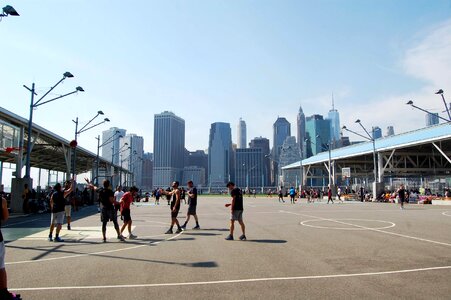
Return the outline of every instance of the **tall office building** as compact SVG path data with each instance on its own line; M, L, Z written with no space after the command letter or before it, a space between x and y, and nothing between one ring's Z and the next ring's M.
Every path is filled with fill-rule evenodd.
M425 117L426 119L426 126L430 126L439 124L439 114L437 113L429 114L428 112Z
M230 123L217 122L212 124L211 125L209 138L208 161L208 170L209 174L208 179L210 187L224 189L226 182L234 177L232 173L232 165L233 161L232 158L233 154Z
M205 170L203 167L195 166L186 166L183 170L183 184L181 185L185 186L188 181L193 181L194 186L199 187L205 187L206 185Z
M236 149L235 174L235 182L238 187L254 189L255 188L264 186L264 156L263 152L261 148L249 148L245 149Z
M297 117L297 142L301 151L301 157L305 159L305 140L306 136L305 119L305 115L304 115L302 107L300 105L299 111Z
M142 184L140 188L146 191L151 191L153 187L152 179L153 173L153 154L151 153L144 153L142 163Z
M380 127L376 126L372 128L372 135L373 139L378 139L382 137L382 129Z
M274 124L273 125L273 150L274 160L278 160L280 154L280 150L285 140L288 136L291 136L291 125L287 120L286 118L282 117L278 117Z
M172 181L182 181L182 174L184 166L185 152L185 121L171 112L166 111L162 113L154 115L154 159L153 182L153 187L166 187L170 185Z
M306 138L307 136L306 149L307 157L314 155L323 151L327 150L330 142L330 120L324 119L322 115L316 114L306 118Z
M249 145L250 150L251 149L261 149L263 154L264 166L263 172L264 180L264 186L266 186L270 185L271 175L270 152L269 139L261 137L257 137L253 139L252 139Z
M130 178L127 179L127 186L135 185L138 187L142 187L142 181L143 159L144 152L143 148L144 144L143 137L139 136L135 134L128 134L120 139L120 149L124 149L119 152L120 164L123 168L127 168L132 174Z
M394 127L392 126L387 126L386 136L389 137L387 136L391 136L395 135Z
M201 183L193 180L195 185L197 185L201 184L205 185L206 182L205 182L208 177L208 156L205 152L204 150L197 150L193 152L187 151L186 153L185 162L185 166L188 167L197 167L202 169L204 173L202 177L200 177L204 179L204 183ZM189 170L193 170L192 168ZM184 183L186 183L185 180Z
M237 147L238 149L247 147L247 133L246 122L240 118L239 121L237 128Z
M110 162L112 161L116 165L120 164L119 156L120 148L120 136L124 137L126 134L126 129L121 129L117 127L111 127L111 128L102 132L102 136L100 144L105 146L102 146L102 152L101 156Z
M273 125L273 144L272 153L271 170L272 168L271 177L271 183L275 185L278 181L279 175L278 159L279 160L280 153L283 143L288 136L291 136L291 124L283 117L278 117L278 118Z
M340 120L338 110L335 109L334 104L334 99L332 94L332 108L328 113L328 115L327 119L330 120L330 137L331 143L335 146L339 144L340 138L340 133L341 129L340 124Z
M286 138L282 147L279 160L279 175L285 175L281 179L280 185L285 187L294 186L298 185L297 179L299 179L300 170L281 172L281 168L290 164L297 162L301 159L300 154L299 148L296 142L296 138L293 136L291 136Z

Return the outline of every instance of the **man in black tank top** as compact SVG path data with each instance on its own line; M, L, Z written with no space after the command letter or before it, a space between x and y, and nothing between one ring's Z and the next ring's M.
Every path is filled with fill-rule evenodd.
M172 200L170 204L171 212L171 225L169 229L166 233L167 234L173 234L173 225L177 225L178 230L177 228L176 234L181 233L182 229L179 223L177 218L180 208L181 193L178 187L179 187L179 182L175 180L172 184L172 186L173 190L168 192L162 189L161 190L160 192L170 197L172 196Z

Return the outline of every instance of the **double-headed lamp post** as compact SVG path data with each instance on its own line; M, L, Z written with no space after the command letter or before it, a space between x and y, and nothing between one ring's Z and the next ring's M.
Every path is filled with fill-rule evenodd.
M119 130L115 130L117 131L109 138L101 144L100 143L100 136L96 137L97 141L97 146L96 165L96 171L95 184L98 185L99 168L99 164L100 148L110 143L111 143L120 138L123 137L120 133L120 131ZM116 139L116 135L119 135L117 138ZM127 145L128 145L128 143L124 143Z
M377 196L377 194L376 187L377 189L376 183L378 183L377 168L376 156L375 139L362 124L359 118L354 122L361 126L367 135L368 136L365 136L349 129L345 126L342 127L342 129L352 133L372 142L373 150L373 156L374 172L373 170L374 176L374 181L375 185L373 188L373 199L375 200ZM373 135L374 133L374 127L373 129Z
M7 5L2 9L2 13L0 13L0 22L3 17L12 16L20 16L18 12L11 6L9 5Z
M62 82L67 78L73 78L74 76L69 72L65 72L62 79L61 79L44 94L36 103L34 97L38 95L35 91L35 83L32 83L32 87L31 89L24 85L22 86L31 92L30 113L28 123L28 137L26 151L26 169L25 178L30 178L30 160L32 143L31 142L32 132L32 128L33 110L38 107L42 105L59 99L79 92L84 92L83 88L79 86L75 88L75 91L50 99L51 100L42 101L48 94Z
M104 115L103 111L99 110L96 115L85 124L82 128L78 129L79 121L77 116L76 120L72 120L75 124L75 139L71 143L73 146L73 157L72 170L72 174L73 178L75 178L76 168L76 156L77 138L80 134L89 130L106 122L110 122L111 121L107 118L103 118L105 119L93 125L89 126L99 115Z
M437 114L435 114L425 109L419 107L413 104L415 103L411 100L409 100L406 104L406 105L410 105L412 107L424 112L428 114L433 115L446 122L451 122L451 117L448 119L442 117ZM449 116L449 112L448 107L447 110ZM442 92L442 97L443 95L443 90Z

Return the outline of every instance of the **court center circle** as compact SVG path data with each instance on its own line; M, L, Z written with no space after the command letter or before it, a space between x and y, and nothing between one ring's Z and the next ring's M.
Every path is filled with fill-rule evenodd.
M391 228L396 226L396 224L392 222L388 221L379 220L361 219L315 219L311 220L306 220L299 223L304 226L313 228L322 229L345 230L379 230ZM326 222L335 223L348 226L354 226L352 227L340 227L319 225L315 225L310 223L317 223L320 222ZM355 221L360 222L371 223L377 226L369 226L358 224L353 224L349 222ZM385 224L384 227L380 225Z
M451 211L446 211L442 213L445 217L446 216L451 217Z

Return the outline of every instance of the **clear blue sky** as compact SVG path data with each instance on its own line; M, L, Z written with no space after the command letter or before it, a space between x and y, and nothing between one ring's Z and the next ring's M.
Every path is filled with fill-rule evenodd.
M231 122L234 142L239 116L247 122L248 139L258 136L272 137L272 124L278 116L285 116L292 124L292 134L295 135L295 117L300 104L306 114L328 114L332 91L343 123L353 129L352 122L359 117L367 127L394 125L396 133L424 126L424 115L403 104L410 99L434 111L444 110L439 100L432 92L442 87L451 101L451 0L305 1L179 1L53 0L31 1L1 0L1 7L7 4L14 6L21 16L4 18L0 25L0 53L1 57L0 80L0 105L24 117L28 116L29 94L21 85L36 82L40 94L56 82L64 71L71 71L76 77L59 86L54 94L64 94L80 84L87 91L41 107L35 111L35 122L68 139L73 137L74 127L71 119L89 120L99 108L113 121L109 125L124 128L129 132L144 136L146 151L153 152L153 115L169 109L186 120L186 145L189 150L207 149L210 124L216 121ZM79 140L80 146L96 151L95 137L105 126L84 133Z

